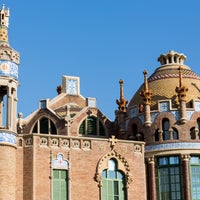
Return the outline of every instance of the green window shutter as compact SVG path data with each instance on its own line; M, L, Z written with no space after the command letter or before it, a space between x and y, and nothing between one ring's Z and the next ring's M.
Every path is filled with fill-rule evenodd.
M64 170L53 170L53 200L66 200L68 199L67 195L68 191L68 171Z
M97 133L97 127L96 118L92 117L88 117L87 120L87 134L90 135L96 135Z
M53 200L57 200L59 196L60 191L59 187L60 188L59 174L59 170L53 170Z
M99 135L101 136L105 136L106 134L105 135L105 130L103 124L102 125L101 121L99 121Z
M113 165L109 165L109 169L104 170L102 173L102 200L125 200L127 199L126 194L126 190L125 183L124 174L117 170L116 167L116 163L115 161L111 159L113 163L114 161L114 167Z
M80 126L79 129L79 134L84 135L85 135L85 125L86 121L84 120Z

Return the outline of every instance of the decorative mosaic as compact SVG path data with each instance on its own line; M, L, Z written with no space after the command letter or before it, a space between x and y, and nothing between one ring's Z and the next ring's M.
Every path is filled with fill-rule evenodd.
M151 151L167 150L176 149L200 149L200 143L170 143L166 144L161 144L146 146L145 149L146 152Z
M196 101L195 103L194 101L194 105L195 111L200 111L200 102Z
M163 102L159 103L159 108L160 112L169 111L169 102Z
M130 112L131 118L134 117L136 117L138 112L138 110L135 106L135 108L132 108Z
M7 61L3 60L5 61L0 60L0 76L10 76L16 79L18 79L18 65L10 61Z
M17 142L16 138L16 135L12 134L13 133L4 132L0 132L0 143L6 143L15 144L15 146Z
M156 76L154 73L148 80L149 82L162 79L171 78L179 78L179 74L177 73L173 73L169 74L171 73L167 73L159 74L157 72ZM184 70L184 74L182 76L183 78L187 78L198 79L199 81L200 77L200 76L199 76L193 72L189 70Z
M63 159L63 156L60 152L58 155L57 153L57 158L53 160L52 161L52 167L55 168L63 168L61 169L65 168L63 169L68 169L69 167L68 161Z

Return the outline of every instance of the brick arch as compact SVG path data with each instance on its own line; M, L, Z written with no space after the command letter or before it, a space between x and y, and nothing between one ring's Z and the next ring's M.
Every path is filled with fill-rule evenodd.
M48 110L46 109L44 110L39 110L27 124L26 122L26 126L24 132L25 133L30 133L32 130L36 122L44 117L49 119L53 122L56 127L57 131L61 125L59 118L54 114Z
M136 124L138 128L138 131L141 132L142 132L143 128L143 126L142 122L139 118L135 117L136 118L132 118L129 122L127 127L127 131L130 132L131 132L131 128L133 124Z
M72 129L72 134L77 135L75 134L79 132L79 128L80 126L87 117L92 116L90 117L95 117L99 120L100 120L103 125L103 126L105 130L106 136L109 135L109 129L111 122L107 117L96 108L87 108L83 110L77 115L73 118Z
M125 158L116 151L114 150L112 150L112 151L103 156L99 161L97 167L96 171L95 180L99 183L97 184L101 187L102 185L101 180L102 182L102 177L101 175L103 170L108 169L108 161L113 158L114 159L117 161L118 170L122 171L124 173L126 181L126 186L128 186L132 181L132 179L130 173L130 168L128 163Z
M159 128L159 130L162 126L162 121L165 117L166 118L170 121L170 124L174 124L172 125L176 124L176 120L173 114L169 112L163 112L158 115L157 116L155 119L153 125L152 123L152 128L156 130L157 129ZM178 131L178 127L172 126L170 127L175 127Z
M200 112L194 112L191 117L192 118L190 119L196 121L199 117L200 119Z

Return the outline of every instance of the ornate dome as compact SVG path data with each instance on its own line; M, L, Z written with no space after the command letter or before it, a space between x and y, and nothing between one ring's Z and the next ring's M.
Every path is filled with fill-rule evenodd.
M200 99L200 76L193 72L188 66L184 65L184 61L186 60L186 55L178 53L170 50L167 54L163 54L159 56L158 60L161 64L161 66L157 68L153 74L148 78L148 88L152 91L151 106L151 110L158 110L157 102L161 100L171 99L172 104L172 108L177 108L179 104L178 99L177 93L175 90L179 85L180 78L179 77L179 67L183 68L182 69L182 84L189 90L186 94L186 101L187 107L192 107L192 99ZM144 85L143 83L131 100L128 106L129 110L133 107L138 105L143 104L143 100L140 94L140 92L144 90Z

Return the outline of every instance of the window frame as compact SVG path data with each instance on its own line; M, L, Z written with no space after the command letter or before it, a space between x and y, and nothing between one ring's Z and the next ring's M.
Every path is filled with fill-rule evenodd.
M200 185L200 179L197 177L200 177L200 156L191 155L190 160L190 178L191 194L191 198L194 200L200 200L200 191L200 187L197 187ZM194 163L192 163L192 159L195 158L199 159L198 160L198 162ZM192 172L196 171L195 172L195 173ZM196 195L198 195L199 193L199 196ZM195 182L194 180L195 178ZM196 186L197 184L198 186Z
M158 200L175 200L179 199L179 200L183 199L183 184L182 165L179 156L174 155L172 156L158 157L157 160L157 192ZM161 165L160 160L163 159L163 163ZM178 161L173 163L173 158L174 160Z
M46 117L42 117L35 122L31 132L36 134L44 134L51 135L49 134L53 135L57 135L58 134L57 131L56 127L53 121L50 119ZM42 133L41 132L42 126L41 121L43 120L47 120L47 123L44 128L47 129ZM52 130L54 130L56 131L52 133Z
M95 136L104 137L108 134L106 134L106 129L104 125L100 119L95 116L89 116L85 118L81 123L79 127L79 135L84 136L90 136L94 137ZM90 120L94 120L94 121L93 123L92 121L90 125ZM90 130L87 129L90 128ZM95 132L95 134L92 133Z
M121 200L127 200L127 191L125 179L125 174L120 170L118 170L117 161L113 158L111 158L108 162L108 168L103 170L102 173L102 178L101 199L106 200L112 199ZM115 165L111 165L110 163L111 162Z

